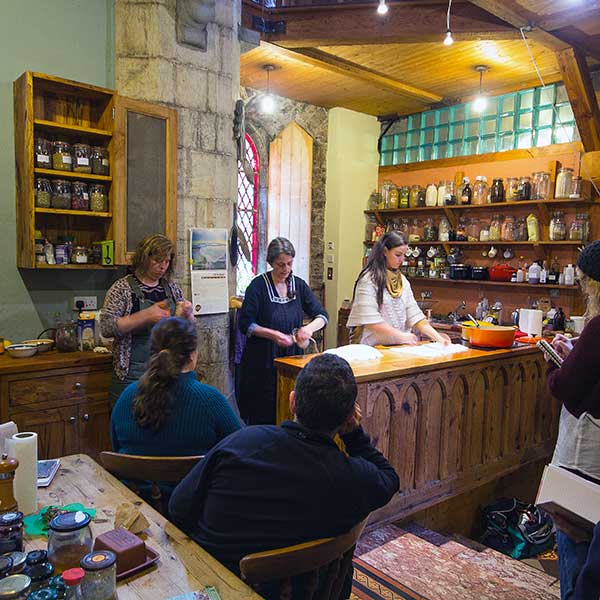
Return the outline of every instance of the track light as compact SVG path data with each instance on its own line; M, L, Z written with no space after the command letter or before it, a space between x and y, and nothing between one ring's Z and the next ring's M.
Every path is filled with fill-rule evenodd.
M378 15L383 15L387 14L388 10L388 6L386 4L386 0L379 0L379 4L377 10Z
M480 77L479 86L479 93L473 102L472 107L475 112L479 113L483 112L486 108L488 103L487 97L483 94L482 87L482 83L483 73L488 71L490 69L485 65L477 65L473 68L479 73Z
M271 95L270 90L270 72L277 68L272 64L263 64L262 69L266 72L267 78L267 89L266 94L263 95L260 101L261 112L266 113L272 113L276 110L276 105L275 98Z
M446 46L451 46L454 42L451 31L449 30L447 30L446 35L444 39L443 44Z

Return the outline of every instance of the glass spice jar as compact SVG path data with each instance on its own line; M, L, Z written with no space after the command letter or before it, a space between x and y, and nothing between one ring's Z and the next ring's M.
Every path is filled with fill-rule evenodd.
M408 238L409 243L416 243L420 242L423 234L421 226L419 220L415 218L412 223L409 229L409 233Z
M79 143L72 146L73 172L88 173L88 174L92 172L91 157L91 148L89 145Z
M72 188L71 183L65 180L57 180L59 179L53 181L51 204L52 208L61 209L71 209L71 204Z
M62 141L55 141L53 144L52 163L52 167L54 170L67 171L72 171L72 166L71 147L69 143Z
M541 200L548 200L550 197L550 172L538 172L538 178L536 184L535 191L535 195L533 195L533 189L532 192L532 199Z
M428 217L425 224L424 228L423 239L428 242L437 241L438 237L438 229L434 222L432 217Z
M566 240L567 233L566 229L566 225L564 219L564 213L560 211L553 212L553 216L549 226L549 241L562 241Z
M449 233L451 229L451 225L446 216L441 217L438 231L438 235L439 241L445 242L449 241Z
M480 237L481 225L479 218L470 218L467 228L467 241L474 242L480 241Z
M574 241L583 241L583 226L578 214L571 224L569 231L569 240Z
M403 186L399 189L398 208L409 208L409 201L410 191L408 186Z
M511 216L506 216L502 224L501 231L501 241L515 241L515 227L514 218Z
M90 210L97 212L108 212L108 198L105 185L99 184L92 184L89 186L90 202Z
M365 241L370 242L374 241L375 228L377 224L376 218L372 215L367 215L366 219L365 228Z
M519 181L517 193L517 200L522 201L531 199L531 178L528 176L522 176Z
M575 198L577 199L581 197L582 177L575 177L572 178L570 194L569 195L570 198Z
M456 232L456 241L467 241L467 231L466 222L464 217L460 217L458 221Z
M489 241L500 241L501 237L502 218L500 214L494 214L491 219L489 231Z
M79 245L81 246L75 246L72 253L71 258L71 263L78 264L88 264L89 258L87 247Z
M34 192L35 206L41 208L50 208L51 206L52 187L49 179L39 178L35 180L34 187Z
M36 138L35 141L34 162L36 168L50 169L51 167L52 143L46 139L42 138Z
M116 585L116 556L114 552L107 550L88 553L81 561L81 567L85 570L85 575L81 585L82 596L85 598L103 600L116 600L117 596Z
M48 542L48 558L58 572L77 567L83 557L91 551L93 546L93 539L89 524L91 520L90 515L82 511L59 514L50 522ZM74 253L80 248L76 247Z
M398 207L398 203L399 195L398 188L394 185L392 183L392 185L389 192L389 208L393 209L397 209Z
M419 195L420 189L421 189L419 185L414 185L410 188L409 199L409 207L411 208L415 208L419 206Z
M556 178L555 191L555 198L568 198L571 193L572 182L573 176L573 169L571 168L564 167L560 169L558 174Z
M23 547L23 513L18 511L0 513L0 554L17 551L22 553Z
M110 173L109 152L106 148L98 146L92 147L91 163L92 161L92 173L99 175L108 176Z
M473 187L473 196L472 203L476 205L482 205L487 204L488 190L487 179L483 176L477 176L475 183Z
M515 177L508 177L506 181L505 190L505 197L506 201L513 201L517 199L519 183L519 178Z
M11 575L1 580L0 581L0 600L24 600L28 598L31 587L31 580L28 576L21 574L17 574L15 575Z
M515 229L515 233L514 237L515 241L527 241L528 237L527 230L527 226L526 222L525 217L520 217L516 219Z
M490 192L491 203L499 203L505 201L505 191L503 182L503 178L497 178L493 179L493 183Z
M76 210L90 210L90 203L88 189L88 185L83 182L76 181L72 183L71 209Z

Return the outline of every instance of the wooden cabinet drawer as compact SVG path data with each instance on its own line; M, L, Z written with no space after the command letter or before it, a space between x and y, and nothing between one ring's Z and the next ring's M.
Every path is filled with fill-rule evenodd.
M24 406L36 403L59 402L64 405L65 400L73 399L75 400L92 397L100 399L106 397L110 385L111 375L110 370L97 370L83 369L77 371L70 370L56 370L24 375L11 375L6 378L8 402L10 407Z

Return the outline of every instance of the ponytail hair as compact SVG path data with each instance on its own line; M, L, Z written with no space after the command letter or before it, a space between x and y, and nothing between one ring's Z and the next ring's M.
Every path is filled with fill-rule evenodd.
M195 324L185 319L178 317L169 317L156 324L152 329L150 357L147 369L139 380L137 386L137 394L132 403L133 413L136 420L140 427L158 432L172 412L175 401L174 389L177 378L197 347L197 336Z

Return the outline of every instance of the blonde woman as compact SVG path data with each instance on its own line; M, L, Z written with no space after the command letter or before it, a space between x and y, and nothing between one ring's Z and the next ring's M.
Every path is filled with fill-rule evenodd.
M113 347L113 375L109 395L112 406L128 384L138 380L146 369L150 346L150 332L153 325L161 320L173 315L193 321L193 311L192 304L184 299L181 288L169 280L173 271L175 259L173 243L165 236L160 234L153 234L147 236L138 243L132 262L131 273L115 282L107 293L101 315L101 331L103 336L114 338Z
M560 368L549 362L547 380L549 389L554 397L562 402L558 438L552 462L555 466L560 466L600 485L600 241L594 241L581 252L577 265L577 274L582 291L586 299L586 324L580 336L575 342L557 334L552 344L565 359ZM556 524L559 530L557 536L559 556L561 599L566 600L572 597L576 579L586 559L589 546L589 537L559 518Z

